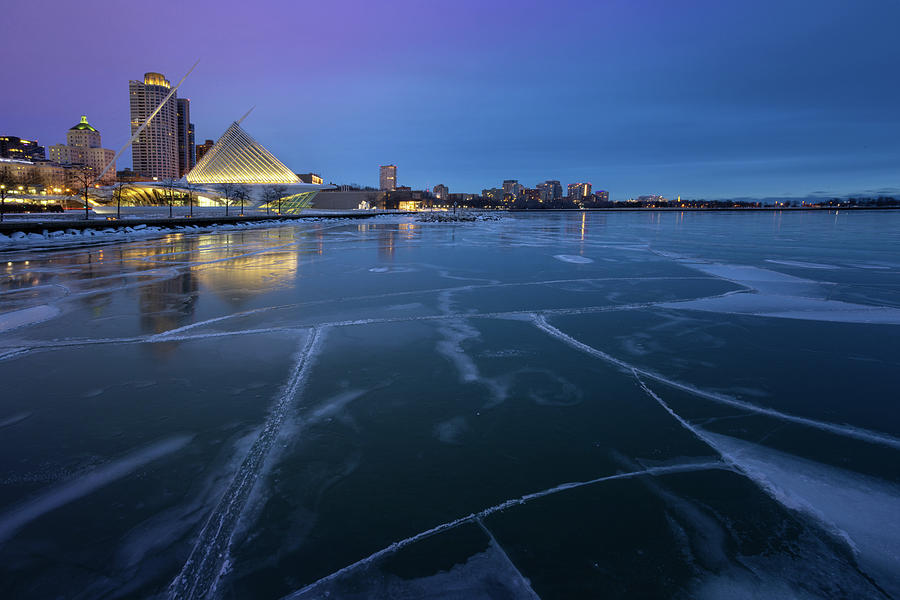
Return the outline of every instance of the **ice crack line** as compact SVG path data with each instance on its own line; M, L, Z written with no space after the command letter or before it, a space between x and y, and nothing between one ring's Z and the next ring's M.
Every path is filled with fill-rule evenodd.
M338 570L297 591L285 596L282 600L297 600L304 594L326 583L334 580L360 567L367 565L380 558L394 553L411 544L471 522L476 522L495 513L548 496L566 491L609 481L628 479L648 475L661 475L727 468L722 461L707 461L703 462L690 462L666 466L652 467L641 470L605 476L585 481L564 483L557 486L511 499L482 510L439 525L394 543L352 564Z
M537 312L533 309L479 313L460 312L434 315L387 317L382 317L308 324L294 327L278 327L251 329L237 329L233 331L178 335L195 328L226 320L238 316L260 313L275 308L288 308L301 305L285 305L277 307L266 307L214 318L192 324L157 334L120 338L75 338L44 341L16 341L13 347L24 352L64 347L105 344L151 343L173 341L181 341L214 337L310 329L314 327L326 328L378 324L465 319L532 319ZM603 305L574 308L549 308L540 310L540 314L563 315L590 314L651 308L665 302L647 302L643 303ZM718 296L708 296L714 298L745 292L741 291L731 291ZM0 360L13 356L0 355Z
M509 556L496 539L492 532L486 527L481 518L477 518L476 523L490 540L490 542L503 558L509 567L518 577L524 592L533 600L540 600L539 596L532 588L530 582L521 572Z
M205 598L217 583L230 550L233 535L254 485L262 473L265 460L271 449L290 406L304 386L312 364L324 337L324 331L319 327L311 331L304 347L301 351L291 378L273 407L262 429L236 473L231 483L203 527L191 553L182 570L169 587L169 597L174 599Z
M752 412L803 425L847 437L894 448L900 450L900 440L890 435L852 426L820 421L787 413L773 409L759 406L728 396L708 392L690 385L669 379L654 372L636 367L593 347L581 342L549 324L542 314L534 314L532 321L540 329L570 346L587 354L615 365L627 372L645 377L717 403L728 405Z

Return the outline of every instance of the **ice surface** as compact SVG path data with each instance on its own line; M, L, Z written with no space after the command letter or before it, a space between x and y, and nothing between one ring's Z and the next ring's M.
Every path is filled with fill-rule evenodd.
M84 496L116 480L126 477L144 465L181 449L191 441L192 437L187 434L160 441L132 453L49 490L13 509L0 515L0 544L6 541L25 525L47 513Z
M60 597L78 588L84 597L277 597L298 589L297 597L530 597L577 564L591 570L565 582L589 587L611 552L639 561L645 547L625 534L612 550L603 534L592 540L554 538L554 505L580 524L595 511L601 489L618 501L614 522L657 523L675 542L657 566L632 576L661 581L690 597L804 597L794 584L803 573L837 581L858 565L895 596L897 491L892 483L824 464L705 430L719 417L774 423L780 434L798 431L797 446L838 434L888 465L900 445L893 419L830 409L844 399L811 379L808 398L782 399L766 381L792 372L785 353L755 354L751 377L729 364L742 344L776 349L785 335L796 336L795 352L840 354L848 338L900 324L896 213L782 215L642 213L509 214L497 221L449 226L403 218L200 229L124 228L120 231L0 237L7 273L0 285L0 423L5 475L0 495L0 576L13 597ZM866 377L868 390L886 387L897 358L854 344L841 367L849 379ZM665 402L667 390L696 398L706 421L686 419ZM711 480L759 494L735 494L717 517ZM733 534L725 524L745 514L757 515L759 533ZM523 557L563 554L565 563L530 565ZM477 549L454 542L464 529L482 536ZM656 489L657 504L632 501L661 479ZM738 556L729 545L735 541L759 554ZM510 531L532 530L533 537L510 541ZM191 431L195 441L179 446L179 431ZM673 337L696 345L682 355ZM890 393L880 409L890 416ZM727 372L725 383L706 373Z

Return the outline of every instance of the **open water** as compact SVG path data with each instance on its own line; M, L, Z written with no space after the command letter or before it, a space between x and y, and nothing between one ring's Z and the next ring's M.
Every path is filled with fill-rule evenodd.
M265 229L235 229L88 245L40 243L0 252L0 598L900 598L900 212L687 213L649 212L517 214L475 223L421 223L410 217L311 222Z

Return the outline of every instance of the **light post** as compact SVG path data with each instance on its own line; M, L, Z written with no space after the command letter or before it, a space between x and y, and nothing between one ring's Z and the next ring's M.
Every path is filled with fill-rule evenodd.
M4 217L5 208L6 184L0 184L0 222L2 222Z

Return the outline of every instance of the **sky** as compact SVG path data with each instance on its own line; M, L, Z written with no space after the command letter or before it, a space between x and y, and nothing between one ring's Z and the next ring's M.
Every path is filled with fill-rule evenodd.
M589 182L619 200L644 194L701 198L900 193L900 0L681 0L593 0L511 1L467 0L191 1L55 1L7 3L2 10L4 92L0 95L0 134L36 139L45 146L65 142L65 133L84 113L103 136L103 146L117 150L129 139L128 81L155 70L176 83L198 58L198 66L178 92L190 100L197 142L216 138L252 106L257 107L241 126L296 172L318 172L329 182L378 186L378 165L397 164L399 184L419 189L444 183L454 192L476 192L514 178L530 188L546 179ZM116 166L131 166L130 149Z

